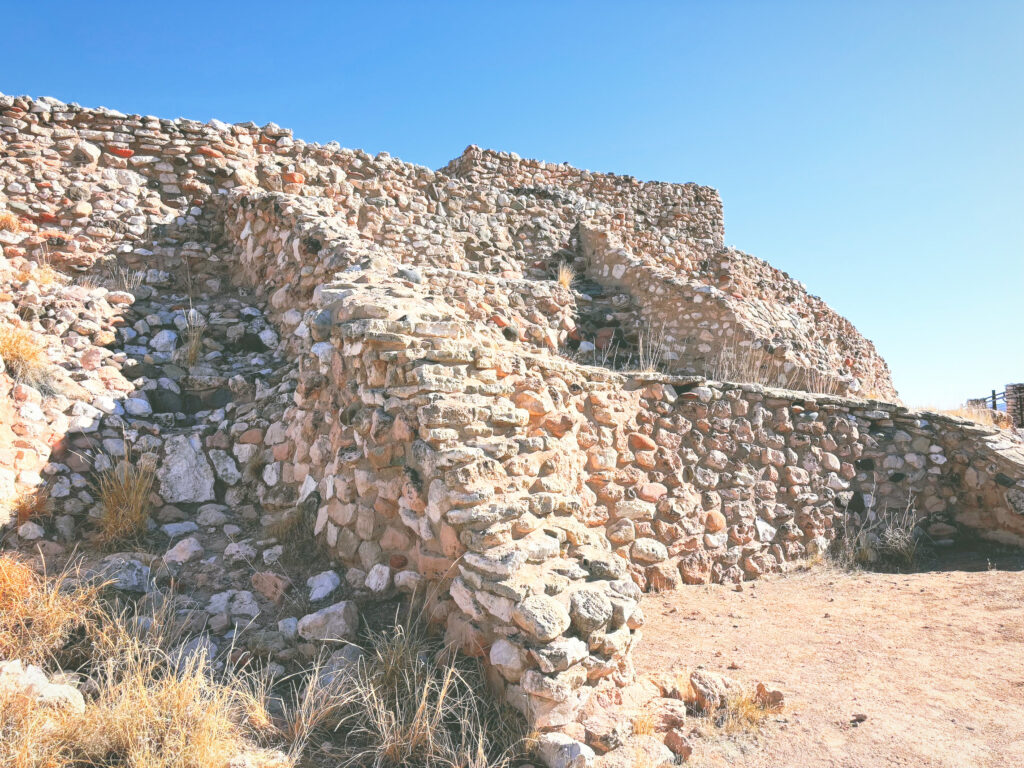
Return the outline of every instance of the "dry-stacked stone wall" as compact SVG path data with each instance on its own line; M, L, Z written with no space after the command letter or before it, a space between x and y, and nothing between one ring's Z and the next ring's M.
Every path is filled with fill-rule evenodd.
M286 528L315 538L373 595L431 585L430 614L460 647L487 659L494 684L541 729L569 724L597 683L631 679L630 650L641 635L643 591L754 578L825 550L847 522L910 508L931 537L944 543L967 533L1024 544L1024 443L1010 434L888 403L655 373L629 374L578 363L564 352L583 351L586 295L553 280L559 261L579 266L595 296L602 290L638 325L664 327L669 371L699 370L725 348L763 346L791 366L830 375L843 391L869 389L894 397L887 368L870 343L787 275L723 246L721 202L708 187L640 182L471 149L440 172L329 145L304 144L279 127L171 121L0 95L0 204L36 230L5 247L5 258L42 254L83 270L114 255L154 273L180 268L192 279L213 281L212 261L224 258L231 280L265 295L274 329L258 328L280 358L294 361L286 376L204 446L232 457L232 490L223 500L248 502L270 536ZM167 262L152 243L167 226L196 235Z
M281 507L307 503L316 508L315 530L338 560L407 589L425 577L447 585L434 615L447 623L450 638L468 651L486 655L511 699L542 727L571 722L594 682L630 679L629 652L643 622L638 603L641 591L754 578L826 550L846 521L912 508L934 540L953 541L966 529L1006 541L1024 541L1020 493L1020 445L996 430L888 404L656 375L633 377L566 362L509 339L484 318L469 316L460 291L441 301L433 283L322 238L318 259L293 258L308 232L301 227L282 238L278 213L288 205L271 194L228 213L228 236L238 238L243 265L255 280L301 271L303 263L331 262L347 276L321 285L301 320L294 310L284 329L306 340L295 403L270 430L282 440L274 446Z

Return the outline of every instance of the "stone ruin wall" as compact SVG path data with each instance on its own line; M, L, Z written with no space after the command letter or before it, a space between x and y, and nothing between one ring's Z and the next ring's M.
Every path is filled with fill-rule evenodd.
M486 653L513 699L541 726L569 723L592 682L630 679L628 653L642 625L639 593L701 583L742 581L826 550L846 515L914 507L936 540L956 539L966 527L1005 542L1024 542L1020 492L1012 479L1020 470L1019 446L992 430L943 417L848 399L660 376L633 377L564 362L510 342L483 321L468 319L455 298L450 306L429 302L432 288L373 267L371 257L325 241L315 263L346 264L348 279L324 284L301 322L295 314L282 330L308 339L295 405L283 414L274 455L282 457L280 506L286 510L314 496L318 503L316 529L336 558L367 571L385 566L403 586L426 578L452 581L434 616L447 622L450 639L470 652ZM240 242L242 263L257 283L272 274L291 274L309 260L291 258L308 234L300 227L283 237L273 195L228 214L228 234ZM262 254L277 252L277 261L261 262Z
M582 224L605 232L628 252L626 279L610 281L625 288L637 309L637 321L665 338L665 363L675 373L693 373L722 352L753 344L767 347L793 371L819 370L834 378L838 393L857 391L892 400L896 396L886 364L854 327L784 274L759 260L725 247L721 201L715 190L693 184L670 184L590 172L471 147L439 173L382 155L304 143L276 125L208 123L126 115L108 110L89 110L51 100L4 97L5 162L39 181L26 187L17 181L5 190L10 208L43 224L53 223L65 233L89 235L49 244L67 264L86 266L96 257L98 243L144 237L153 227L194 216L189 211L216 192L247 185L285 193L324 198L324 204L366 236L407 262L509 277L550 278L559 261L581 260L582 272L590 272L591 253L576 253L576 229ZM90 199L94 186L103 187L105 178L115 179L126 193L116 204L93 208ZM82 139L103 150L102 168L91 174L92 158L76 156L75 148ZM558 329L554 336L575 345L581 340L575 327ZM68 159L72 164L66 185L52 182ZM610 271L600 266L596 279L606 279ZM635 340L638 328L629 328L626 335ZM660 302L671 311L654 313Z
M162 227L179 227L218 239L230 249L232 278L267 292L282 351L295 360L291 381L227 435L234 457L259 466L250 487L236 494L258 498L268 529L299 513L331 554L380 586L411 590L425 579L442 587L431 609L455 643L489 661L495 683L540 728L568 724L596 683L630 679L629 650L641 635L641 592L698 583L738 581L781 569L828 546L845 516L913 505L936 540L971 532L1008 543L1024 544L1024 460L1020 442L998 431L894 405L657 374L627 374L579 364L553 353L575 336L575 295L552 281L551 258L575 258L577 241L602 280L622 282L639 308L662 305L673 318L693 295L714 296L716 322L744 323L741 312L704 280L667 280L632 237L633 225L590 237L578 209L613 207L620 187L645 189L637 182L593 174L605 191L517 197L505 190L538 183L538 175L577 186L583 173L507 158L523 171L503 184L473 176L478 149L453 162L450 176L358 152L301 144L279 128L162 121L0 96L3 163L34 181L4 184L4 206L55 229L48 246L65 264L87 266L107 248L120 250L131 264L156 268L147 240ZM651 185L655 209L662 194L675 200L666 217L694 235L678 250L694 256L720 250L721 204L692 185ZM611 274L616 237L634 250L622 276ZM113 173L124 183L117 204L96 192ZM81 141L103 148L95 158ZM198 262L196 279L209 279Z
M589 209L577 204L583 269L603 284L621 287L635 301L638 329L664 347L664 366L674 373L701 374L714 367L721 354L738 354L751 347L768 349L779 361L780 383L800 384L821 373L835 392L898 401L889 369L870 341L862 337L855 327L782 271L754 257L724 245L724 216L718 191L698 185L640 181L632 177L592 173L566 165L523 159L511 153L499 153L471 147L442 170L452 175L499 189L527 190L556 198L599 201Z

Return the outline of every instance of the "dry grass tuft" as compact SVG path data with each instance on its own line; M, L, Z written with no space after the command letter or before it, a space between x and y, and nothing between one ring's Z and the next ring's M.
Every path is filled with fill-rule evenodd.
M107 265L107 277L105 282L110 289L132 292L142 285L145 274L142 270L132 270L116 262L112 262Z
M42 264L30 269L19 271L17 276L20 281L25 282L31 281L42 287L47 287L53 285L62 284L66 281L66 277L48 264Z
M660 370L663 366L666 350L666 336L664 327L656 329L649 324L640 329L638 336L637 355L638 366L641 371L648 372L654 372Z
M656 721L652 714L646 713L641 713L633 718L632 723L632 731L634 735L652 735L655 733Z
M992 410L987 408L966 405L951 409L944 409L928 408L922 409L932 411L942 414L972 421L983 426L995 427L1001 429L1012 429L1012 422L1004 412Z
M13 557L0 554L0 658L20 658L53 673L70 643L88 655L74 667L89 678L85 713L38 706L32 699L0 691L0 765L18 768L220 768L233 764L243 754L253 768L291 768L315 757L316 764L386 768L458 766L462 768L504 768L523 755L524 741L519 718L479 695L486 687L477 663L454 656L417 621L366 637L370 652L353 666L328 677L320 666L282 682L291 690L279 692L260 670L227 666L220 673L203 653L184 655L179 650L182 637L172 629L173 606L142 623L126 612L111 612L100 602L101 586L85 584L68 572L47 580Z
M873 508L855 513L847 512L843 519L843 524L829 550L829 558L838 565L848 568L868 567L886 569L897 569L911 567L917 562L921 554L921 534L918 527L918 516L911 497L903 508L879 510Z
M0 356L9 372L15 380L43 391L51 391L53 387L53 371L44 345L39 336L26 329L11 325L2 325L0 329Z
M576 277L576 272L573 266L567 263L563 262L558 265L557 280L558 284L566 290L570 289L572 284Z
M185 343L177 350L178 360L188 367L194 366L198 360L203 347L203 340L207 326L205 321L197 311L191 309L185 314L186 326L182 334Z
M808 392L833 395L841 391L842 383L838 377L815 368L804 368L790 364L784 359L761 347L742 345L735 342L718 350L714 357L705 362L704 375L713 380L760 384Z
M757 731L771 714L780 711L781 707L772 707L754 693L746 692L732 695L727 699L724 707L718 711L715 721L716 725L723 730L731 733Z
M103 543L108 544L136 539L145 531L150 507L149 496L155 477L155 463L146 461L134 461L126 437L124 456L119 460L109 456L104 468L95 471L93 484L103 508L103 513L98 521L99 537Z
M81 669L90 677L90 699L83 715L69 709L44 707L10 689L0 691L0 765L16 768L202 768L227 765L241 754L252 756L251 766L288 768L292 760L261 745L272 720L267 710L267 687L256 674L230 670L218 676L206 655L185 656L165 650L157 616L146 635L134 630L128 615L108 613L99 602L99 586L86 586L67 572L49 581L9 556L0 556L0 656L24 660L45 667L75 636L90 656Z
M43 485L34 488L22 490L15 498L10 506L16 525L20 525L26 522L51 517L53 510L53 501L49 494L49 489Z
M8 231L16 233L22 230L21 221L12 213L8 211L0 212L0 231Z
M321 721L341 743L324 743L320 750L343 766L355 765L379 768L412 768L429 765L474 768L507 768L519 757L525 742L520 718L491 699L480 696L487 686L478 663L457 656L429 635L421 622L414 620L381 633L368 632L365 645L370 651L341 681L329 712Z
M66 571L50 579L38 574L23 560L11 554L0 554L0 659L20 659L29 663L44 665L65 649L72 637L91 621L90 615L95 604L98 589L75 579L72 571Z

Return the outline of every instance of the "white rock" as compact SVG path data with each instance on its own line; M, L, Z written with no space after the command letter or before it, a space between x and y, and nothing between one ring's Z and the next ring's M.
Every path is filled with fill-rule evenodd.
M272 565L278 562L283 553L283 545L276 545L271 547L270 547L263 552L262 557L265 564Z
M217 474L227 485L232 486L238 483L242 476L233 458L225 451L217 449L213 449L209 451L209 457Z
M342 601L301 618L298 623L297 631L300 636L307 640L329 640L342 639L351 641L355 639L358 629L359 615L355 603L348 601Z
M169 523L161 526L161 531L170 538L174 539L187 534L196 532L198 529L197 523L190 521L180 521L182 522Z
M42 707L65 710L78 714L85 713L85 702L83 696L76 688L70 685L50 682L44 671L32 665L25 665L19 660L0 662L0 699L13 699L17 696L27 697Z
M389 588L391 580L391 570L389 566L385 564L378 564L373 566L367 574L365 581L365 587L374 593L381 593Z
M156 332L150 340L148 345L162 355L170 355L178 345L178 334L171 330L165 328L164 330Z
M165 444L165 457L157 473L160 494L167 503L199 503L214 500L214 473L201 448L201 441L198 435L176 435L168 438Z
M491 646L489 657L491 663L508 681L517 682L520 678L524 669L524 660L523 653L520 648L504 638L498 638Z
M293 640L297 635L298 619L295 617L289 617L284 619L279 620L277 624L278 630L287 640Z
M169 565L180 565L191 561L202 556L204 549L195 537L189 537L182 540L164 554L163 558L164 562Z
M246 542L232 542L225 547L224 556L229 562L250 561L256 557L256 551L254 547Z
M543 762L550 768L588 768L593 765L596 755L590 747L565 734L557 732L552 732L540 735L537 745L537 752Z
M21 539L27 541L34 541L40 539L45 535L45 531L42 526L32 521L25 521L18 529L18 534Z
M394 575L394 583L397 589L403 592L411 593L416 591L422 581L422 575L413 570L403 570Z
M341 585L341 577L334 571L328 570L315 575L307 579L306 584L310 591L309 601L315 602L324 599L334 592Z
M123 406L126 412L132 416L143 417L151 415L153 411L149 402L144 398L129 398L124 401Z

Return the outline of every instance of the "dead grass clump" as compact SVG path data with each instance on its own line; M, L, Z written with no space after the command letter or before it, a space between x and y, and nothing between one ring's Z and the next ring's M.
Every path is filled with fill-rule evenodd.
M653 715L646 713L641 713L633 718L632 723L632 731L634 735L653 735L655 732L656 721Z
M23 282L31 281L42 287L47 287L53 285L65 283L66 278L49 264L36 265L32 268L19 271L17 277Z
M317 764L386 768L457 766L464 768L504 768L523 755L521 720L481 694L486 682L477 663L453 655L418 622L365 636L370 652L349 668L326 676L323 665L292 679L291 693L281 694L258 669L227 666L220 672L203 652L182 653L181 636L171 629L173 606L143 623L128 613L108 611L101 601L101 586L87 586L67 573L47 580L11 556L0 556L0 656L35 663L51 674L57 671L58 654L72 641L89 655L74 667L88 677L86 711L42 706L10 689L0 692L0 765L21 768L204 768L230 765L243 754L250 759L242 764L264 768L291 768L315 753Z
M26 660L44 667L77 631L82 634L81 643L91 654L81 670L90 677L89 698L85 712L42 706L11 688L0 690L0 765L16 768L203 768L226 765L243 753L253 758L245 765L288 768L294 763L281 753L270 751L264 741L271 729L265 685L256 674L229 670L218 675L205 654L187 656L165 650L157 623L145 635L133 630L128 615L107 613L100 603L98 586L85 586L65 573L48 581L8 555L0 558L0 656Z
M861 512L847 513L828 554L833 562L847 568L867 567L882 569L898 569L911 567L917 563L922 552L922 533L918 525L917 513L911 497L903 508L891 508L881 511L872 507Z
M15 233L21 231L22 226L20 220L12 213L8 211L0 212L0 231L9 231Z
M480 695L487 687L478 663L457 656L428 634L419 621L385 631L367 633L365 646L370 650L342 679L327 714L319 718L322 735L326 726L336 741L322 743L321 752L343 765L372 766L376 768L412 768L420 766L462 766L466 768L506 768L519 756L525 742L520 718L493 700Z
M177 350L178 360L188 367L194 366L198 360L203 344L203 340L206 329L206 322L197 311L191 309L185 313L186 325L183 334L184 344Z
M725 704L717 713L715 717L715 724L723 730L730 733L759 731L765 720L773 713L780 711L781 707L771 706L767 700L750 691L732 695L727 698Z
M282 755L276 756L256 745L271 720L258 686L239 673L217 675L205 654L199 653L185 659L169 654L139 638L130 635L91 672L99 693L82 717L65 719L62 739L76 763L133 768L201 768L227 765L243 752L256 757L251 764L288 766L292 763Z
M126 438L124 457L119 460L107 456L106 466L94 472L93 484L104 510L98 521L99 535L101 542L108 544L136 539L145 531L150 506L149 497L155 477L155 463L147 461L134 461Z
M0 326L0 356L9 372L16 381L41 390L50 391L53 387L52 370L45 346L37 335L26 329L11 325Z
M942 414L972 421L983 426L995 427L1001 429L1008 429L1012 427L1012 422L1003 412L969 405L965 405L952 409L943 409L929 408L925 409Z
M839 377L820 369L798 366L777 355L763 347L752 344L741 344L734 340L711 355L704 363L703 374L711 380L758 384L820 394L833 395L843 392L843 382Z
M72 572L66 571L50 579L36 573L27 563L11 554L1 554L0 559L0 659L20 659L28 663L43 665L49 662L66 647L70 639L90 621L98 590L96 586L88 585L75 579Z
M666 350L666 335L664 327L656 329L648 324L640 330L638 335L637 360L639 370L646 372L654 372L661 369L664 362Z
M558 284L563 288L567 290L570 289L572 284L576 277L576 272L574 267L567 263L563 262L558 265L557 280Z
M49 494L49 489L43 485L21 491L10 505L15 524L19 526L25 522L48 518L52 515L53 507L53 501Z

